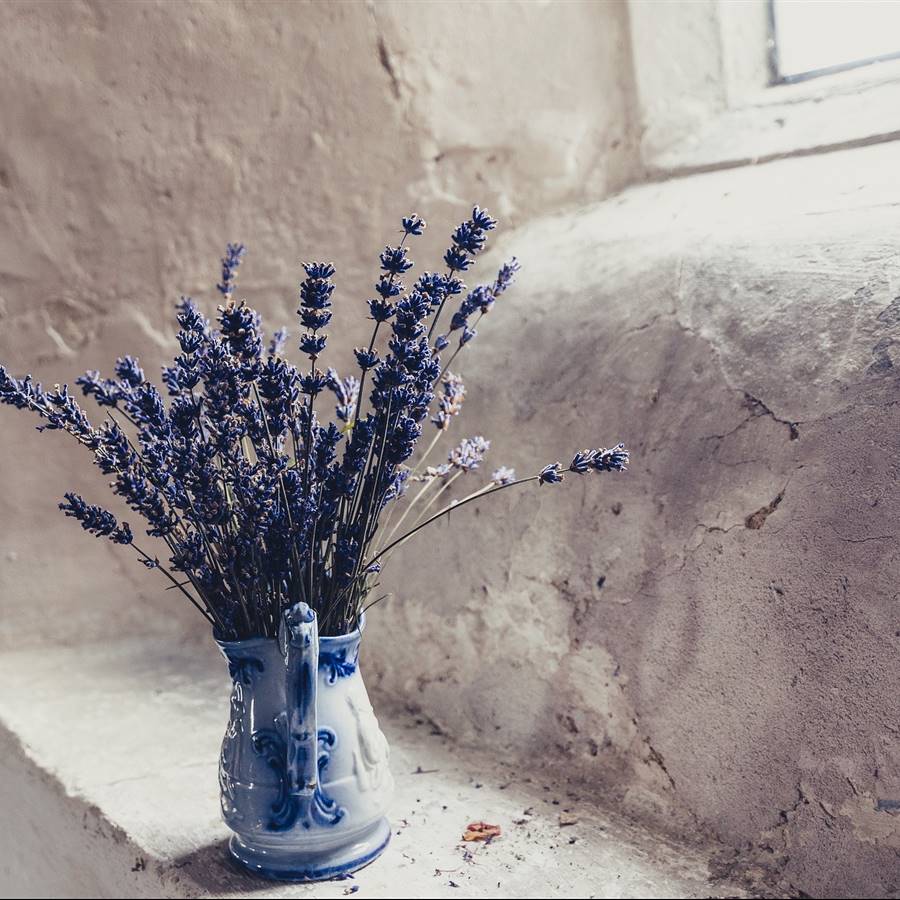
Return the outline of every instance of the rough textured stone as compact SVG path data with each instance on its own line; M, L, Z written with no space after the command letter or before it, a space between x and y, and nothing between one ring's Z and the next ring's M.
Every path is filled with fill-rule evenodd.
M408 694L457 740L550 756L608 784L609 794L630 811L685 834L704 832L741 854L722 858L781 890L820 896L891 895L896 854L893 801L900 793L892 711L900 682L890 661L896 649L896 385L893 366L897 277L895 151L875 148L638 188L582 213L545 219L506 237L524 263L523 287L491 313L462 368L469 384L464 430L494 437L490 464L509 463L526 472L579 446L624 439L634 450L629 474L501 495L490 508L460 510L436 537L410 545L393 572L397 595L372 621L371 637L392 648L381 659L381 691Z
M0 863L0 894L5 897L343 897L355 890L369 898L429 898L467 896L567 898L573 896L689 898L744 895L730 884L708 878L708 860L597 808L594 795L567 783L564 772L518 766L484 751L461 753L422 719L403 713L381 719L391 742L397 789L391 811L393 839L382 857L347 881L309 885L276 885L247 876L228 861L225 843L228 833L218 814L216 758L227 716L228 690L224 663L208 642L138 639L83 646L7 652L0 661L0 677L7 688L0 700L0 820L5 838ZM468 823L484 819L500 826L501 836L489 844L466 844L461 837Z
M463 510L394 559L395 597L371 613L368 668L382 702L407 702L459 744L543 764L600 785L625 812L722 848L720 865L786 893L889 896L896 892L896 647L896 382L898 294L896 150L890 145L633 188L603 203L549 216L534 214L611 190L628 177L632 156L624 12L619 4L505 4L480 6L479 26L440 4L432 31L420 4L300 4L8 3L0 6L4 129L0 158L0 360L52 382L136 351L150 370L173 351L170 301L185 291L208 303L222 241L239 237L252 245L241 288L271 320L291 321L298 258L331 255L342 264L339 361L365 332L360 312L375 253L410 205L440 224L453 222L469 199L485 200L519 228L502 236L493 261L515 252L524 263L522 287L499 303L460 365L471 391L454 435L484 433L495 441L489 463L533 468L579 447L623 438L635 452L630 474L500 495L490 507ZM199 629L189 609L115 549L87 539L55 511L53 499L69 488L104 497L103 483L61 436L33 434L27 416L2 412L4 465L0 471L0 640L5 647L81 642L110 634L173 637ZM566 41L541 41L541 66L531 66L536 36L564 27ZM444 239L436 226L422 243L423 264ZM476 62L488 69L472 103Z

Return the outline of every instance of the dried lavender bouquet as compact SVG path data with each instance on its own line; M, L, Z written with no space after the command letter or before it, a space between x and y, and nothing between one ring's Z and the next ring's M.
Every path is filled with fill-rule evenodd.
M500 466L487 483L456 501L446 502L449 488L461 474L477 470L489 445L483 437L466 438L436 467L425 464L460 410L466 389L450 367L476 335L476 326L510 285L519 267L515 259L501 267L494 280L468 291L459 277L470 268L497 222L477 206L470 217L453 232L443 274L423 273L408 289L401 280L412 267L406 241L422 233L426 223L415 214L402 219L402 240L380 254L380 274L368 310L374 325L368 346L354 350L360 373L343 378L319 363L326 345L335 270L332 264L308 263L299 291L300 350L310 361L300 369L285 358L286 330L276 331L264 349L259 314L233 296L244 246L228 245L218 289L224 297L213 328L190 298L183 298L177 308L181 354L163 372L168 404L132 356L118 359L113 380L88 371L76 384L107 413L104 422L95 427L64 385L47 392L29 376L16 380L0 365L0 402L39 414L39 430L65 430L92 452L94 463L112 479L111 489L147 522L146 533L168 546L168 562L138 544L129 523L69 492L59 507L94 535L131 547L145 567L158 570L206 617L220 641L276 636L282 611L302 600L316 611L322 636L350 632L372 600L382 566L394 550L428 525L467 504L520 484L559 484L565 473L624 471L629 457L623 445L577 452L567 467L555 462L526 477ZM321 419L326 391L336 397L335 422ZM419 439L430 426L435 433L411 466ZM438 330L443 312L456 303L446 334Z

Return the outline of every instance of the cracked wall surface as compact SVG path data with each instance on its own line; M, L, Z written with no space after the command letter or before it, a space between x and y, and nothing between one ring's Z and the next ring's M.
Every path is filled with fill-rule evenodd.
M463 429L494 438L488 467L504 463L526 472L579 448L624 440L634 451L629 473L500 495L491 508L456 513L437 536L405 550L416 564L392 576L397 595L370 628L393 652L378 659L382 691L406 695L458 740L492 744L532 762L538 749L559 765L606 784L607 795L630 811L686 836L720 841L722 873L741 874L775 896L893 896L896 890L897 817L900 777L897 743L897 485L896 316L900 263L895 237L899 194L893 172L892 149L827 156L631 189L593 209L539 221L503 239L523 262L522 286L498 303L461 368L469 386Z
M896 822L900 785L896 747L896 463L896 374L900 321L896 215L900 200L891 145L640 187L587 207L628 179L633 154L624 9L616 4L482 4L477 23L441 4L304 4L193 4L85 3L0 5L3 135L0 145L0 361L52 384L134 351L151 371L175 350L170 305L189 292L211 308L221 244L234 238L251 245L240 288L274 324L292 320L299 259L332 256L339 264L337 362L368 333L361 312L379 250L404 212L416 207L433 225L415 256L432 267L448 227L474 198L496 210L507 226L481 271L514 252L523 263L522 284L498 303L459 365L470 391L453 436L482 433L494 441L487 468L504 463L525 472L583 447L624 439L634 452L630 473L499 495L490 506L463 510L393 561L393 597L371 613L365 663L380 703L407 703L452 737L601 784L610 802L693 840L719 841L721 867L781 894L892 896L896 891ZM60 435L35 435L28 417L6 410L0 418L5 465L0 470L0 644L75 642L109 635L198 633L191 611L115 548L84 537L55 510L56 497L73 488L96 500L107 496L102 480Z

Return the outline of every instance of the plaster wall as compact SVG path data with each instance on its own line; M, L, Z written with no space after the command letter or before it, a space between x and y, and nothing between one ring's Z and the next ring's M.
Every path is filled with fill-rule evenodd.
M419 243L434 266L452 228L475 202L488 206L508 227L543 210L603 196L622 185L634 168L627 16L624 3L288 2L12 2L0 4L0 230L0 359L16 374L31 371L43 382L70 381L87 367L107 371L118 354L137 353L150 374L175 353L172 304L184 293L215 309L219 259L227 241L241 240L251 248L241 272L241 289L273 327L294 321L301 259L333 259L339 267L336 317L341 329L330 339L338 365L368 337L364 301L372 292L379 250L396 236L401 215L419 210L433 225ZM72 487L95 499L106 495L102 477L85 469L85 458L57 435L36 436L27 417L3 412L3 466L0 472L0 519L5 525L0 552L0 632L7 641L87 638L132 630L181 628L194 621L172 593L161 592L135 564L77 532L55 509L56 498Z
M727 107L727 87L720 9L719 2L694 3L689 0L671 0L661 3L650 0L628 0L629 16L633 53L638 116L640 124L641 152L645 160L650 160L696 131L699 126Z
M898 340L895 163L892 145L641 187L592 206L636 172L626 12L622 4L320 4L8 3L0 6L3 139L0 143L0 361L52 384L135 351L150 371L175 351L170 306L181 292L212 305L217 258L226 239L250 244L240 288L275 324L292 320L299 259L331 257L341 264L337 361L368 331L361 314L378 251L403 213L416 207L433 225L416 256L427 269L464 207L475 198L498 212L508 226L482 270L514 252L524 263L521 285L498 305L460 365L471 391L455 435L484 433L495 442L488 463L515 465L522 473L585 446L625 439L635 454L631 472L498 497L492 507L464 511L394 560L394 598L371 615L366 667L382 703L411 704L456 742L605 784L611 802L682 835L721 843L721 866L784 893L888 896L895 889L896 677L894 344ZM54 509L67 488L103 499L103 482L61 435L35 435L27 417L5 409L0 432L0 640L6 647L200 631L189 609L116 549L88 539Z
M887 145L638 187L580 213L539 219L503 239L523 262L522 287L492 311L462 368L470 389L462 429L494 438L488 468L503 463L528 473L581 447L625 441L634 454L630 472L501 494L492 506L460 510L434 540L406 545L406 568L394 568L397 597L372 621L371 638L392 648L377 661L383 693L417 704L440 729L463 743L490 744L541 772L536 759L605 783L609 799L688 838L720 841L722 871L744 875L776 896L892 896L895 891L900 760L897 749L897 463L896 353L900 264L896 243L896 149Z

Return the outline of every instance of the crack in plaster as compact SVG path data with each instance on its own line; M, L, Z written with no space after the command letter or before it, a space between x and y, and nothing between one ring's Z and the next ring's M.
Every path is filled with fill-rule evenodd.
M367 5L368 13L375 31L377 55L379 65L388 76L391 92L395 100L400 101L403 95L401 78L394 63L393 55L389 47L379 20L375 4L372 0L368 0Z
M769 417L777 423L784 425L788 428L790 441L799 439L799 425L804 423L800 421L793 421L782 418L775 414L771 408L760 399L754 396L745 390L744 395L745 401L751 409L758 408L761 412L757 415L764 415Z
M383 35L378 34L377 39L378 56L380 65L388 75L390 80L392 94L397 100L401 100L401 93L400 82L393 64L390 53Z
M786 426L791 441L799 439L800 435L799 425L805 424L803 420L792 420L783 418L774 412L772 408L761 399L745 389L735 385L728 376L722 357L721 351L711 337L703 334L681 321L677 305L677 301L681 299L683 274L683 258L679 258L675 293L676 297L676 305L672 310L658 313L642 324L628 329L623 333L624 337L647 330L657 325L660 321L670 319L679 330L706 343L715 355L724 381L729 388L742 394L744 404L751 414L734 429L722 434L708 435L704 440L716 439L723 440L738 431L755 418L768 417L777 423Z
M104 787L114 787L123 784L152 780L157 784L159 780L159 772L156 770L110 780L105 780L98 783ZM198 768L209 768L209 759L203 759L190 762L179 760L167 762L167 768L175 770L184 770Z
M667 779L673 790L675 790L676 786L674 778L668 770L662 755L651 743L649 737L644 736L642 739L647 748L647 760L648 764L654 764L660 769ZM637 723L635 719L634 723L637 728Z
M801 421L789 421L778 416L762 401L743 389L738 389L743 395L743 406L749 410L749 415L736 426L728 431L709 435L700 438L704 441L714 440L722 442L738 432L751 422L760 418L770 418L777 423L788 427L789 435L789 440L798 440L800 435L799 425L805 424Z
M839 540L845 543L859 544L873 541L890 540L895 540L897 536L892 534L886 535L877 535L858 538L851 538L843 536L832 523L828 523L829 527Z

